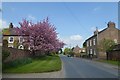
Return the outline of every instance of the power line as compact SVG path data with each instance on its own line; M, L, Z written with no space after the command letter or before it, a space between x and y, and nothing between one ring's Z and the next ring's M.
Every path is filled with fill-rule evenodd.
M80 25L81 25L82 29L83 27L85 31L86 29L80 22L79 18L75 16L76 15L72 12L74 11L71 11L71 10L67 5L65 2L63 3L65 7L69 12L76 22Z

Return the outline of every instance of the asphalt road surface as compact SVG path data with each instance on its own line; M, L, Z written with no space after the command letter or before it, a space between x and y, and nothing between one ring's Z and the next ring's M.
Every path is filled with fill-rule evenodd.
M63 69L65 78L118 78L118 68L114 66L107 64L103 63L90 60L83 59L79 58L74 58L61 55L60 55L63 65Z

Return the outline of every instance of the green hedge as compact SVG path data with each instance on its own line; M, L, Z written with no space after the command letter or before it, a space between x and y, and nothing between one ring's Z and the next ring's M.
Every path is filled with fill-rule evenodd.
M2 50L2 60L4 61L10 54L10 52L8 51Z
M13 61L6 63L3 64L3 69L16 67L21 66L27 64L32 63L32 59L30 58L19 58L21 59L17 59Z

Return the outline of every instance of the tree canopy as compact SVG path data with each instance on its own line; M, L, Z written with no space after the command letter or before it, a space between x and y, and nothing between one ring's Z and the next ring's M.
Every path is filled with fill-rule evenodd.
M17 27L16 30L17 34L22 35L29 35L29 37L27 38L25 38L25 44L27 44L31 47L30 48L34 50L34 51L39 50L42 52L46 52L50 51L48 52L57 51L60 49L64 46L64 43L60 41L57 37L58 32L57 34L56 29L53 24L52 26L50 22L49 24L49 19L47 18L40 22L34 23L32 21L28 21L24 19L23 20L23 21L19 23L20 25L20 27Z
M106 52L107 51L108 51L112 50L115 44L117 44L112 40L108 39L105 39L101 40L98 46L98 50Z

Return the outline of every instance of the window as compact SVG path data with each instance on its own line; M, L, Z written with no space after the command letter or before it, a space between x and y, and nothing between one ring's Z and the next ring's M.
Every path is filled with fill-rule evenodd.
M87 41L87 48L89 45L89 41Z
M92 46L92 40L90 40L90 46Z
M81 53L81 50L79 50L79 53Z
M85 50L82 50L82 52L85 52Z
M20 49L24 49L23 45L21 45L17 48Z
M94 55L96 55L96 50L94 48Z
M13 48L13 45L11 44L9 44L8 47Z
M93 45L96 45L95 39L93 39Z
M87 51L87 54L89 54L89 48Z
M117 43L117 39L114 39L114 42Z
M92 52L92 49L90 49L90 54L94 54Z
M23 41L23 37L21 35L19 38L19 43L22 43Z
M8 41L9 43L13 43L14 41L14 37L10 36L12 37L9 37Z

